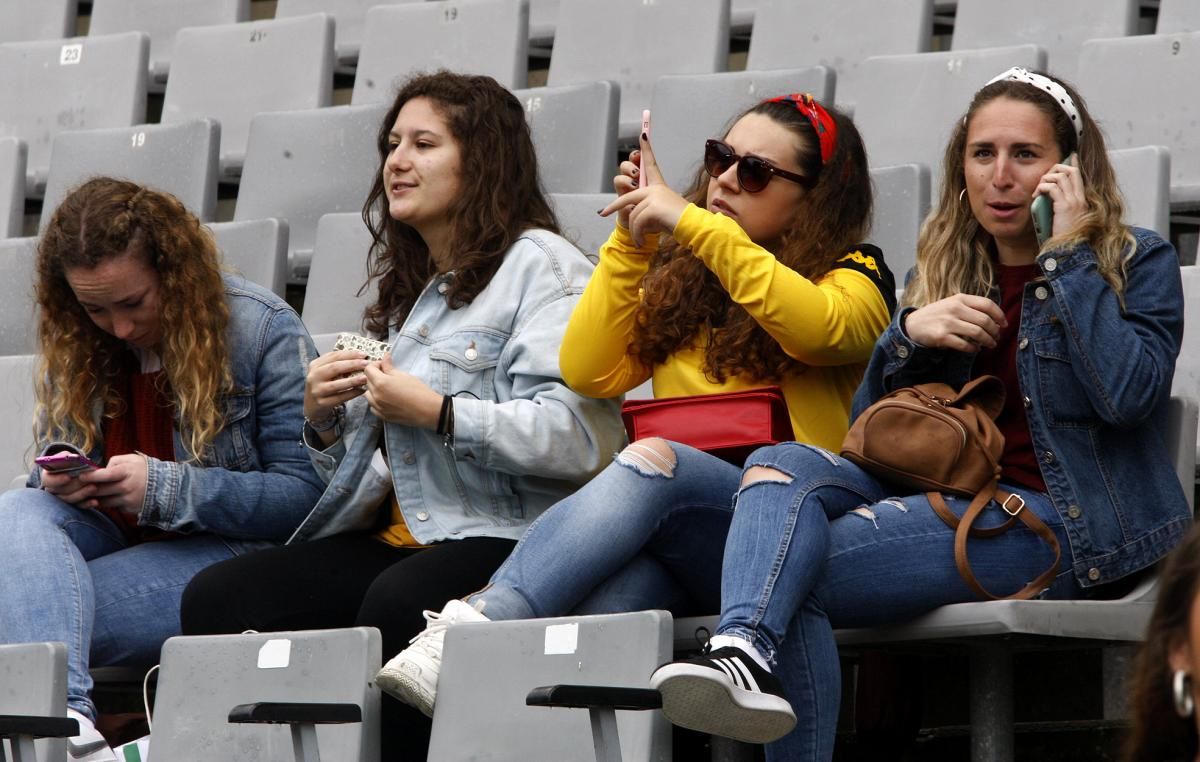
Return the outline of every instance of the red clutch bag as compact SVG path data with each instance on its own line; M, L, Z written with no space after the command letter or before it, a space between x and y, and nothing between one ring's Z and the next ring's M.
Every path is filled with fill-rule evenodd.
M623 404L622 416L630 442L649 437L658 437L694 447L739 466L756 448L794 439L793 431L784 396L780 388L774 386L726 393L628 401Z

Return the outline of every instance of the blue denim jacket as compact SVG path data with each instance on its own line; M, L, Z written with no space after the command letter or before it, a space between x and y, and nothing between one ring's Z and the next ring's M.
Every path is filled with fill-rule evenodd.
M174 434L175 463L149 458L146 493L138 524L183 533L210 532L229 539L283 541L290 535L321 494L323 486L297 434L303 422L303 394L307 364L317 354L308 333L294 310L272 293L237 276L225 276L225 291L230 310L228 337L234 389L221 400L226 423L198 463L190 462L191 454L177 423ZM40 487L40 468L34 468L27 486ZM104 454L100 445L89 456L98 461Z
M1067 529L1074 576L1083 588L1111 582L1150 565L1167 553L1186 533L1193 519L1162 437L1173 373L1183 334L1183 301L1179 263L1173 247L1151 231L1135 228L1136 252L1128 263L1124 312L1113 290L1097 272L1094 252L1087 246L1043 253L1036 259L1043 276L1025 285L1017 357L1020 390L1008 390L1023 395L1033 442L1047 490ZM900 328L910 309L901 310L879 340L853 404L852 417L886 393L913 384L940 380L956 387L970 379L975 355L923 347L910 340Z
M312 432L305 432L313 462L329 487L290 543L350 531L365 531L377 525L381 505L393 487L410 532L421 544L480 535L517 539L535 517L597 473L625 441L617 400L589 399L570 390L562 379L557 359L567 320L594 266L568 241L544 230L530 230L513 243L489 285L467 306L450 310L443 295L448 276L434 278L422 292L400 329L392 334L394 366L419 378L436 391L454 396L454 441L450 449L435 431L382 422L360 396L348 403L342 436L323 451ZM392 484L369 465L383 431Z

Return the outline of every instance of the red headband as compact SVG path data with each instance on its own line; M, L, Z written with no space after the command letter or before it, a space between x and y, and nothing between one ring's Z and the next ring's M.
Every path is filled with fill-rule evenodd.
M798 111L807 118L818 137L819 141L822 164L826 164L831 160L836 144L836 123L832 117L815 99L810 93L794 93L770 99L765 102L774 103L792 103Z

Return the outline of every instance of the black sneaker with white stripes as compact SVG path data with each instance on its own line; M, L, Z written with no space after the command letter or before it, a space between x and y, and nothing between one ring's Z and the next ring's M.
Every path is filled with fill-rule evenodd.
M724 647L690 659L677 661L660 666L650 678L650 687L661 691L664 715L674 724L698 731L752 743L768 743L786 735L795 726L796 718L777 678L736 647Z

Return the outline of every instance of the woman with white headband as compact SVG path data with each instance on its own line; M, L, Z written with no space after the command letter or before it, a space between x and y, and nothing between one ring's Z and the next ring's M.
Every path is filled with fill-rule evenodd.
M852 418L889 392L919 383L941 382L956 388L984 374L1001 378L1007 397L997 423L1004 436L1000 488L1012 495L1006 507L1044 525L1040 534L1021 520L997 536L970 541L970 563L981 586L998 595L1009 595L1036 580L1029 592L1048 599L1118 597L1181 539L1192 521L1161 434L1184 322L1178 258L1172 246L1152 231L1122 225L1122 202L1099 129L1072 88L1043 76L1014 68L979 89L945 149L940 200L923 227L903 304L877 344L853 405ZM839 703L840 675L834 629L902 622L942 605L980 599L955 566L955 531L935 513L927 497L875 477L834 452L792 442L760 450L747 461L725 550L721 619L705 655L659 667L650 683L662 692L664 713L678 725L768 745L768 760L808 761L832 758ZM1048 196L1054 214L1048 240L1039 244L1029 206L1039 193ZM975 526L993 528L1010 516L992 501ZM961 516L970 499L945 496L951 511Z

